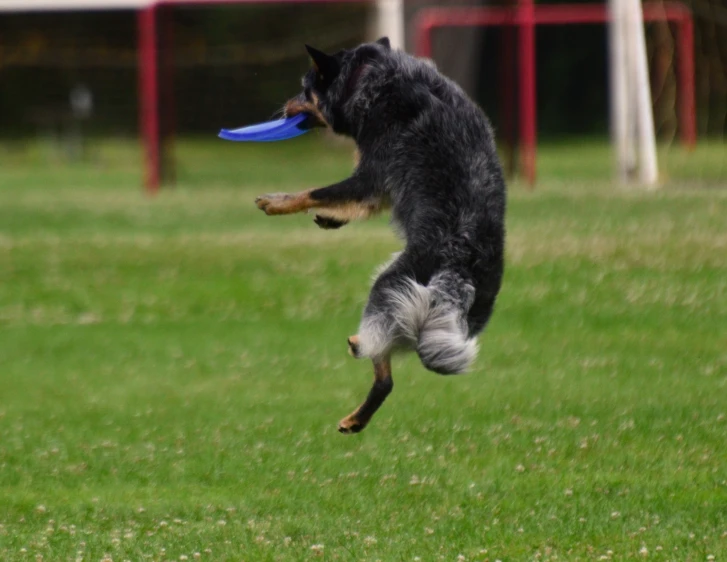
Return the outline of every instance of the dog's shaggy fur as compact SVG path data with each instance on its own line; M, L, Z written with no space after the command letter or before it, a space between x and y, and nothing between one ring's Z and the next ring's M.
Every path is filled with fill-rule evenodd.
M405 249L381 270L373 285L357 335L348 339L352 355L373 359L376 379L368 399L338 426L343 433L361 431L393 387L389 359L393 351L415 349L425 367L440 374L464 373L477 354L476 336L483 330L491 315L503 274L506 194L502 171L496 153L491 127L485 115L456 84L439 73L431 63L391 49L387 38L383 39L329 56L307 47L315 65L303 78L303 92L286 104L287 115L306 112L312 121L356 140L360 159L352 176L333 185L296 194L275 194L259 197L256 204L268 214L283 214L316 209L316 223L323 228L339 228L352 219L369 217L385 208L391 208L393 224L406 240Z

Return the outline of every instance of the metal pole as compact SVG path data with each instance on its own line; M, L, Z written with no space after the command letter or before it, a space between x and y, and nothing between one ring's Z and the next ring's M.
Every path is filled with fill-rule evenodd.
M520 122L521 164L528 184L533 188L536 180L536 139L537 135L536 124L536 79L535 56L535 14L533 0L520 0L517 19L519 36L520 108Z
M639 173L640 181L645 185L655 187L658 180L657 158L651 94L646 49L644 26L642 9L640 0L627 0L627 19L629 30L628 36L633 56L632 61L634 66L636 97L638 141L639 147Z
M156 7L151 6L138 11L139 51L139 67L138 72L140 104L140 129L142 134L145 164L145 186L148 193L153 194L158 191L160 183L160 149L159 126L157 48Z
M406 45L405 40L404 7L403 0L377 0L378 28L379 35L388 37L393 49L398 49L405 50Z
M627 152L628 142L628 111L627 100L628 96L627 75L627 62L625 48L625 34L624 13L622 0L609 0L610 19L609 24L609 45L611 132L615 158L616 174L619 181L625 184L628 180L628 156Z
M678 54L677 58L678 70L679 106L678 104L680 132L683 144L688 148L692 149L696 144L697 131L696 120L695 85L694 52L694 32L691 14L683 15L678 24L678 37L677 44Z

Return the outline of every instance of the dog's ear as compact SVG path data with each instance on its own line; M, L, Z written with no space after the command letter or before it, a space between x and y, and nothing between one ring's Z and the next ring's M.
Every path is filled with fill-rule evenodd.
M391 50L391 46L389 38L385 36L386 37L382 37L375 42L381 45L387 49L387 50Z
M306 44L305 46L312 60L314 68L319 75L321 79L328 80L332 80L339 70L340 70L338 62L335 57L326 54Z

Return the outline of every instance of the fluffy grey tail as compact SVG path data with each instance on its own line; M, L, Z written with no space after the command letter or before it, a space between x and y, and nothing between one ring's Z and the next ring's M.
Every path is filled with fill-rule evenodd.
M456 374L466 372L476 357L478 350L476 338L467 338L467 331L462 312L451 306L445 306L435 302L430 308L426 319L420 329L417 345L417 352L423 365L428 369L440 374Z
M360 333L364 356L375 356L377 348L402 346L415 348L425 368L440 374L456 374L465 372L476 357L478 349L476 339L467 337L466 315L472 303L474 288L457 280L440 275L432 280L427 287L410 280L395 289L388 289L387 300L390 307L385 327L381 317L364 319Z

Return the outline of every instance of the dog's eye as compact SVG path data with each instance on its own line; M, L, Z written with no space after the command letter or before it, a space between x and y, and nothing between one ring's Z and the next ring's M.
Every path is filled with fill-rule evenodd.
M324 78L325 77L321 74L317 74L315 83L314 87L315 87L317 91L323 91L328 88L329 84Z

